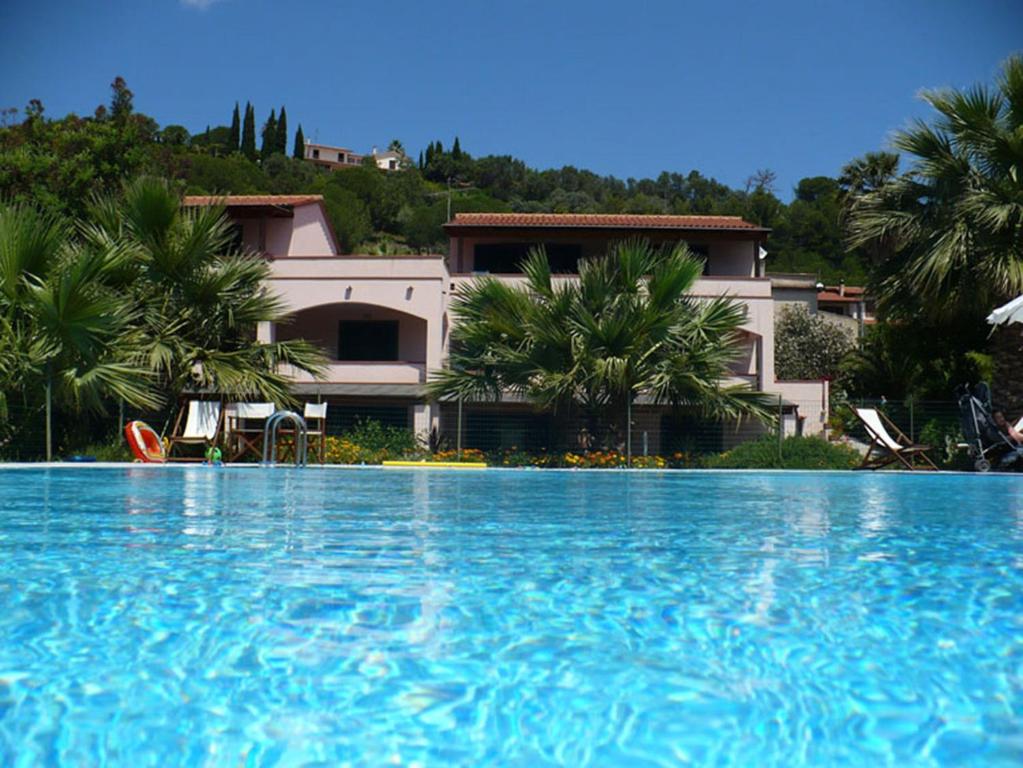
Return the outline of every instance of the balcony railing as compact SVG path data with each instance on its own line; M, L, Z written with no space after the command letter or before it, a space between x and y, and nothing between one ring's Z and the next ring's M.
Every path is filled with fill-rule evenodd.
M706 276L698 279L690 293L695 296L712 297L723 295L745 299L762 298L771 299L771 284L769 278L755 278L731 276ZM462 285L470 283L478 277L485 276L493 277L510 284L524 284L526 280L525 276L516 274L474 275L452 275L452 285L456 293ZM562 280L574 280L578 277L570 274L554 277L555 282Z
M411 384L423 383L426 379L426 364L421 362L390 361L384 362L370 361L348 362L334 361L328 364L323 381L333 383ZM287 367L283 372L298 383L310 383L316 380L310 375Z

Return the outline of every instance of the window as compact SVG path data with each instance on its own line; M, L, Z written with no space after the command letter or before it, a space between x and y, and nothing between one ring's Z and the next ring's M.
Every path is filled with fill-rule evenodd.
M344 163L345 161L345 154L339 151L338 156L338 162L340 163Z
M244 240L244 233L243 226L239 223L231 223L229 226L230 248L233 250L239 251L243 249L245 245Z
M522 273L521 264L526 258L529 251L541 243L495 243L475 245L473 271L500 274L511 274ZM578 273L578 262L581 256L582 248L577 244L553 243L543 243L553 273L572 274Z
M312 149L312 155L313 159L319 159L320 156L319 149Z
M340 321L339 327L337 359L341 361L398 361L399 321Z
M692 254L698 259L703 260L703 275L708 276L710 273L709 266L710 262L709 257L709 246L705 245L696 245L689 242L688 247Z

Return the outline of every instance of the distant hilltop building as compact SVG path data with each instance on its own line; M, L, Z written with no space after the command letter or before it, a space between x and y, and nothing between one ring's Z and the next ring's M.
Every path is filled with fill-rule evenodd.
M389 171L400 169L402 157L400 153L392 151L378 152L375 146L369 155L357 153L347 148L316 143L305 142L305 160L332 170L360 166L368 155L375 160L378 168Z

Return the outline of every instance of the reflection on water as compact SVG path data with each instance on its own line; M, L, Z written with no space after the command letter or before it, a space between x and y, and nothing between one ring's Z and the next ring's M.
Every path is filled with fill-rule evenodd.
M1023 707L1017 660L1023 656L1023 499L1017 478L930 477L800 474L453 473L404 471L238 470L195 467L0 474L0 764L102 764L114 755L124 764L607 765L1014 765L1023 762L1018 713Z

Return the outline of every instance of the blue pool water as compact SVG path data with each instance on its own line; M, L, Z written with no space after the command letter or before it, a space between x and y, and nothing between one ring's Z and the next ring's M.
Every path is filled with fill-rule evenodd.
M0 765L406 766L917 765L1023 765L1023 479L1014 477L811 474L194 469L0 469Z

